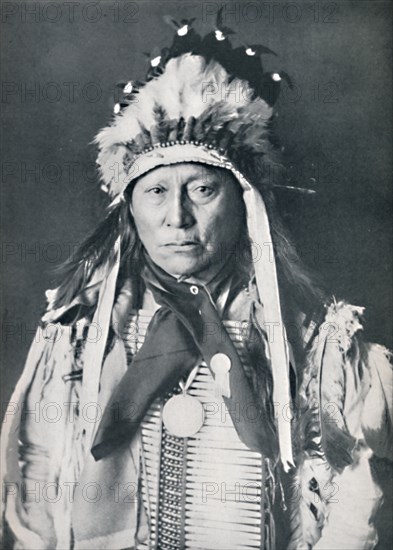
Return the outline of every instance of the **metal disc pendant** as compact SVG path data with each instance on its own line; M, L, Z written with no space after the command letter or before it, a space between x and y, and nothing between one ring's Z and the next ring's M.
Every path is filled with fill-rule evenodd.
M194 435L202 428L204 421L204 409L202 403L196 398L186 394L181 394L172 397L167 401L163 409L163 423L170 434L179 437L189 437Z

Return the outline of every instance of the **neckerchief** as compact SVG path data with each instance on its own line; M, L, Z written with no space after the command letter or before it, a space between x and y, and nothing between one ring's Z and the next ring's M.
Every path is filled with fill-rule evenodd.
M255 397L237 352L221 321L210 294L202 284L191 284L177 280L166 273L147 258L143 274L146 286L153 294L155 301L161 306L152 318L147 331L144 343L116 388L104 413L96 434L91 452L96 460L103 458L120 446L130 444L145 414L154 400L172 389L181 378L188 375L195 366L203 359L209 367L212 357L219 352L229 356L231 364L229 373L230 397L223 397L224 401L240 439L249 448L271 458L276 458L278 451L276 437L270 423L265 421L261 414L255 415Z

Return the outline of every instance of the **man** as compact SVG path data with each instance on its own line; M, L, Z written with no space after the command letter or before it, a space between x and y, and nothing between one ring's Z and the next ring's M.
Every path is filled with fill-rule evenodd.
M276 211L273 182L269 181L269 164L277 162L277 153L269 138L273 99L277 96L280 76L263 72L257 47L233 49L221 28L201 39L186 21L178 29L172 46L153 59L146 83L126 84L124 103L117 108L114 122L98 134L99 164L105 188L112 199L106 218L67 266L67 276L58 289L48 292L48 309L12 402L21 403L10 425L6 424L6 519L19 548L197 549L290 548L373 548L377 540L373 519L382 495L371 474L369 460L372 454L388 457L391 426L388 395L391 373L386 349L363 343L360 337L362 308L334 302L321 309L322 295L305 270L288 262L288 242ZM59 404L61 413L56 423L46 422L45 414L52 403ZM42 420L36 423L29 413L38 404ZM288 523L288 537L275 531Z

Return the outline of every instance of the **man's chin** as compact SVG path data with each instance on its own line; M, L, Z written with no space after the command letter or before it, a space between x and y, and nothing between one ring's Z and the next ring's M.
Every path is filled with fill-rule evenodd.
M195 258L179 258L174 261L156 261L155 263L162 269L169 274L177 278L182 277L198 277L198 274L202 276L205 272L211 268L211 262L202 261Z
M204 273L209 266L197 264L193 265L181 265L175 264L177 265L171 265L165 270L172 275L177 278L182 277L196 277L200 274Z

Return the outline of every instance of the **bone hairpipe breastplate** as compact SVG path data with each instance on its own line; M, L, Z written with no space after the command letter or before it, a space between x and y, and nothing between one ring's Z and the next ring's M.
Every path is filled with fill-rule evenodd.
M270 549L274 526L270 511L272 477L268 461L261 454L249 450L239 439L231 417L219 392L215 380L206 364L202 362L186 393L196 398L202 403L204 410L204 421L200 430L191 437L178 437L171 434L163 423L163 408L171 395L182 392L179 387L154 402L143 420L140 431L141 443L141 497L150 525L150 540L138 546L138 550L145 548L174 549ZM144 310L132 314L123 333L129 360L142 346L148 325L154 313ZM236 348L246 369L241 323L233 321L223 321L224 326ZM248 414L256 414L254 405L250 402Z

